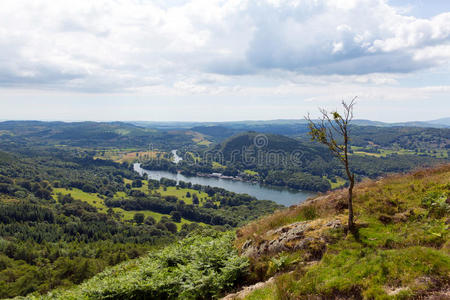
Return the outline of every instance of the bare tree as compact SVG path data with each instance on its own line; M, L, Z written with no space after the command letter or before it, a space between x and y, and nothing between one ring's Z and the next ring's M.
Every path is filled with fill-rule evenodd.
M317 141L325 145L329 148L333 155L337 157L344 165L347 177L349 181L348 194L348 227L351 232L355 229L354 223L353 202L353 191L355 180L354 173L351 172L349 165L349 158L348 154L349 150L349 125L353 118L353 108L356 103L356 96L349 103L342 101L344 109L343 115L342 115L336 111L328 112L324 109L319 109L322 116L316 122L311 119L309 115L305 118L309 123L309 133L314 141Z

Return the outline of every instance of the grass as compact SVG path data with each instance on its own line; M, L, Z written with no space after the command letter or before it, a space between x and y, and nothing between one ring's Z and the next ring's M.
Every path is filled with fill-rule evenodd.
M196 193L198 197L200 202L200 206L207 200L212 198L208 196L208 194L202 191L198 191L193 189L185 188L167 187L165 191L163 187L161 187L155 191L159 193L163 196L176 196L179 200L183 200L186 204L192 204L192 195ZM191 197L185 197L188 192L191 194Z
M60 193L64 195L71 194L74 199L80 200L86 202L91 205L97 208L101 212L106 213L108 207L104 203L103 199L98 196L98 194L92 193L87 193L73 187L71 190L63 188L54 188L54 194L53 196L55 200L57 199L56 194ZM123 221L131 221L136 213L143 213L145 217L152 216L157 222L164 216L170 218L170 215L166 214L162 214L148 210L136 211L128 211L121 208L113 208L113 211L120 214ZM182 218L180 223L175 223L179 230L183 224L195 223L186 219ZM114 196L125 196L125 192L119 192ZM205 225L204 223L200 223L198 224Z
M377 299L390 298L388 294L397 289L402 293L395 295L397 298L410 297L416 293L433 287L427 278L446 280L450 271L450 257L437 250L423 247L413 247L402 249L385 250L365 248L356 248L351 245L346 245L349 249L343 249L337 254L331 254L325 255L321 262L307 269L304 274L297 273L288 274L276 281L276 286L283 286L284 294L291 298L318 294L328 298L338 295L345 297L353 296L359 293L366 299Z
M359 226L358 235L345 235L343 230L336 232L323 231L324 236L332 237L322 258L317 264L306 265L296 260L287 260L286 270L296 270L278 276L274 284L267 286L248 295L246 299L305 299L313 295L325 298L356 296L365 299L403 299L425 295L430 291L443 288L450 283L450 244L447 220L450 216L450 205L441 203L440 210L436 210L436 203L426 206L424 200L433 197L444 200L450 197L450 164L435 168L423 170L404 175L392 175L377 182L369 181L358 184L355 188L354 206L356 221ZM337 190L317 198L302 205L286 209L252 223L239 230L235 244L239 248L249 239L257 242L262 240L266 231L298 221L314 218L313 224L332 218L345 218L347 211L340 205L346 201L346 190ZM252 270L270 269L272 262L277 256L260 258L252 261ZM288 258L296 253L288 253Z
M102 150L98 150L94 158L99 159L111 160L117 162L121 163L125 162L130 163L137 161L143 161L151 159L156 159L158 154L164 154L164 152L154 151L133 149L106 149Z
M335 189L340 188L345 185L346 181L345 179L340 177L336 176L336 182L332 182L332 181L328 179L328 180L331 185L331 189Z
M212 198L206 193L202 191L198 191L194 189L188 188L179 188L171 186L167 187L160 186L158 189L152 190L152 193L159 193L162 197L169 196L174 196L183 201L187 204L192 204L192 195L197 194L200 204L198 205L202 206L202 204L208 200L212 200ZM135 190L139 190L149 195L148 185L148 181L142 180L142 187L137 187L131 188ZM115 197L124 197L126 196L124 192L117 192ZM128 179L124 179L124 183L131 185L132 181ZM214 202L219 206L220 202ZM190 197L186 196L189 191Z
M213 143L207 140L202 140L196 143L198 144L196 145L209 146L211 143Z
M192 136L192 141L194 142L198 145L204 146L208 146L213 143L212 142L206 139L205 135L202 134L197 132L191 131L187 131L186 134Z
M275 290L273 285L269 285L265 287L260 289L255 290L245 297L246 300L267 300L274 299L277 297L276 290Z
M170 215L164 214L159 213L148 210L136 211L132 210L130 211L124 210L120 208L113 208L114 212L118 213L122 215L122 220L127 221L132 221L134 216L137 213L143 213L146 219L148 216L152 216L157 222L164 216L170 218ZM180 230L183 224L187 224L196 223L183 218L182 218L180 222L179 223L175 223L177 226L178 230ZM205 225L204 223L197 222L198 224Z
M425 155L434 157L439 158L448 158L448 153L447 149L439 149L433 150L436 152L418 152L406 149L384 149L380 148L379 151L381 153L373 153L364 151L365 148L363 147L352 146L353 154L358 155L363 155L379 157L385 157L389 155L395 154L402 155Z
M53 190L54 194L53 196L56 201L56 195L59 193L64 194L62 195L70 194L74 199L81 200L95 207L102 212L106 212L107 208L102 198L100 198L98 194L94 193L87 193L82 191L82 190L75 188L70 189L62 188L54 188Z
M258 172L251 170L244 170L244 173L247 174L251 176L258 176L259 174Z
M195 153L191 152L186 152L186 155L188 155L192 158L189 159L192 161L199 162L200 162L204 159L200 156L197 156ZM226 168L227 167L215 161L212 161L212 167L216 169L222 169L222 170Z
M271 215L250 223L242 228L238 229L237 233L237 237L235 244L239 249L248 239L256 241L260 240L261 235L265 234L267 231L281 227L281 226L301 221L311 220L316 218L317 214L316 207L312 205L305 205L299 206L291 207L287 209L277 211Z

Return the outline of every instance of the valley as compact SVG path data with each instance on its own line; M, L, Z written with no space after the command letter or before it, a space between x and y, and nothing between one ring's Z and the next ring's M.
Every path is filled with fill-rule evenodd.
M89 291L103 295L110 293L120 298L142 293L159 297L216 298L240 286L239 282L250 284L296 268L299 260L305 259L304 252L284 252L272 258L242 256L242 234L266 217L272 229L289 224L323 218L322 208L306 208L325 195L340 195L347 184L342 167L322 146L313 143L304 136L247 131L251 128L240 123L240 129L209 131L208 126L198 127L203 133L193 134L194 128L164 130L120 123L55 123L54 122L0 122L0 207L0 296L5 298L19 296L30 298L46 295L59 298L93 298ZM448 164L449 129L404 129L415 146L404 141L397 128L361 130L355 126L354 145L351 149L352 167L362 188L370 180L383 180L398 172L405 173L413 169ZM210 280L200 291L192 281L193 289L166 288L162 282L172 280L164 268L173 255L184 255L185 251L193 252L189 259L180 261L184 280ZM159 269L161 277L155 278L155 284L140 290L141 274ZM228 269L226 274L221 268L199 269L195 264L211 263L210 258ZM248 296L252 299L275 293L272 284ZM125 290L122 285L129 272L135 272ZM392 140L385 141L388 132L397 141L393 147ZM263 226L256 234L272 230ZM105 284L102 278L108 278L116 283ZM218 253L216 258L210 257L211 251ZM446 234L432 231L445 239ZM197 251L207 251L203 258ZM180 242L182 248L173 248ZM326 290L315 291L326 294Z
M99 0L0 0L0 299L29 300L450 300L450 0Z
M281 205L288 206L300 203L304 201L308 198L315 195L313 192L302 191L274 186L267 186L256 183L246 182L227 179L213 178L215 177L185 176L178 173L174 174L167 171L147 170L141 168L138 163L134 163L134 170L141 174L147 174L149 179L158 180L162 178L167 178L172 180L188 182L205 186L209 186L222 188L226 190L241 194L247 194L261 200L271 200Z

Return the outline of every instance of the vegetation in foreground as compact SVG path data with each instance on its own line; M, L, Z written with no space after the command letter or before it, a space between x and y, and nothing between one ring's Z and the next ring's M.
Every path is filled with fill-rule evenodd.
M435 169L419 171L408 175L387 177L378 182L369 181L356 186L354 205L358 235L346 234L346 227L324 228L317 237L317 228L311 227L300 240L311 239L315 241L326 240L325 247L318 247L319 243L300 250L278 252L251 258L250 272L253 281L263 281L272 276L276 275L274 282L245 296L246 299L297 299L314 295L326 299L337 297L360 299L407 299L418 296L437 295L448 295L450 280L450 244L448 230L450 211L450 164ZM313 220L312 224L321 220L327 222L338 219L345 220L345 191L339 191L316 199L299 206L282 211L246 226L239 231L236 246L241 249L250 241L261 245L265 239L274 239L274 235L267 235L273 230L295 222Z
M450 164L438 168L384 178L377 182L369 181L356 185L354 202L356 223L358 234L350 234L344 225L346 218L345 191L338 191L324 195L298 206L279 211L239 229L235 239L232 233L205 232L191 233L187 238L148 255L110 268L70 290L54 290L43 298L54 299L203 299L219 298L232 289L239 290L240 286L275 278L268 283L250 293L236 294L231 299L299 299L314 297L321 299L407 299L420 296L447 295L450 282L450 242L448 236L450 181ZM284 245L288 249L260 252L255 255L247 255L248 244L258 248L268 242L271 246L282 234L301 227L307 228Z
M260 201L247 195L240 195L220 189L200 186L183 186L167 179L159 181L145 180L127 165L101 159L94 159L88 151L33 145L19 147L13 144L7 144L8 152L0 151L0 298L23 296L34 292L45 293L59 287L68 287L82 282L108 267L140 256L184 237L190 232L201 226L213 227L220 230L248 222L263 214L272 213L278 205L270 201Z
M237 251L233 247L234 233L220 233L216 231L203 231L191 235L181 241L173 243L160 251L151 253L136 260L130 261L108 269L73 289L64 291L54 291L43 297L45 299L178 299L207 299L216 298L245 277L248 265L248 259L244 257L239 257ZM41 298L29 295L30 300Z

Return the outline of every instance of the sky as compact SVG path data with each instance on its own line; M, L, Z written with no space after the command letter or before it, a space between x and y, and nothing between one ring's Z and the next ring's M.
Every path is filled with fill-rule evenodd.
M58 120L71 121L92 120L96 121L131 120L154 121L213 121L295 119L303 118L309 111L314 118L319 108L338 109L341 101L358 96L355 118L391 122L438 119L450 116L450 0L223 0L153 0L75 0L0 0L0 120Z

